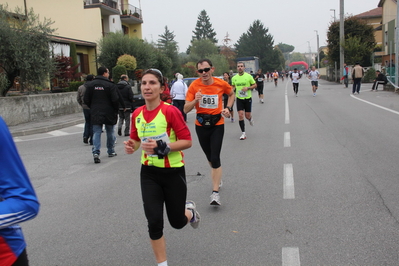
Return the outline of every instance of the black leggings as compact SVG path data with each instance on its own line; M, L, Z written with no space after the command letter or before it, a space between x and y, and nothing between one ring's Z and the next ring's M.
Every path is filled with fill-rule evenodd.
M295 94L297 94L298 93L299 83L292 83L293 85L293 89Z
M212 168L216 169L221 166L220 154L221 152L224 133L224 124L206 128L196 125L196 131L201 147L205 154L207 159L211 164Z
M27 266L29 265L29 261L28 261L26 249L24 249L22 253L18 256L17 260L11 265L13 266Z
M168 219L171 226L177 229L181 229L186 225L188 221L185 215L185 207L187 192L185 170L184 166L177 168L162 168L142 165L141 170L141 187L144 210L148 222L149 234L151 239L154 240L160 239L163 235L164 220L163 219L163 209L165 204Z

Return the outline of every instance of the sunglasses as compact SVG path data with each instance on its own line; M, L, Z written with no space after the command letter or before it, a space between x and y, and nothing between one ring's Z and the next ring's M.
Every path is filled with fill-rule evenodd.
M201 74L204 72L206 73L210 71L212 69L210 68L205 68L203 69L198 69L197 72Z

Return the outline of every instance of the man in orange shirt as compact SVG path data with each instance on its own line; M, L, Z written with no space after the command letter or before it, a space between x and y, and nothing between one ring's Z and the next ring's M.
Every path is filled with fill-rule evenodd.
M223 80L211 77L215 69L209 59L203 59L197 62L197 72L200 78L194 81L190 86L187 92L186 101L184 108L184 112L188 114L195 106L196 110L196 115L195 126L200 145L204 152L211 167L211 172L213 188L210 205L221 205L220 201L219 188L221 186L222 172L220 157L224 132L224 120L223 116L229 117L235 96L231 86ZM223 109L223 94L228 94L228 99L227 107Z

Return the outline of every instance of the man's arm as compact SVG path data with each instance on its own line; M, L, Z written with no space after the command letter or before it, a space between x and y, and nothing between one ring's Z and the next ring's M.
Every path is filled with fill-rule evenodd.
M4 121L0 117L0 137L2 140L0 144L0 157L2 158L0 162L0 188L0 229L19 223L26 221L33 218L38 214L39 208L39 204L34 190L22 161L19 155L14 142Z

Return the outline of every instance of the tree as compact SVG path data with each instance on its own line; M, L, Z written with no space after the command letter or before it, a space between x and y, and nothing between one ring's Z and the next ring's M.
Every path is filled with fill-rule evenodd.
M344 38L345 42L341 44L339 38L339 22L331 22L327 35L327 46L329 51L327 56L330 66L333 66L336 61L339 65L343 65L343 62L340 63L340 46L344 46L344 55L346 63L352 65L357 61L348 61L347 59L353 60L353 58L359 58L359 62L364 66L368 66L371 65L370 59L376 44L374 36L374 30L372 26L367 24L365 21L352 16L345 19L344 23L345 33ZM359 42L354 39L350 40L349 39L357 36ZM352 46L356 44L357 49Z
M223 40L223 44L220 48L220 54L224 56L227 60L229 65L229 69L235 69L236 64L234 59L236 58L236 54L234 50L230 45L231 40L228 33L226 33L226 35Z
M216 35L209 18L206 11L202 10L199 15L198 18L195 29L195 31L191 31L195 34L192 38L193 42L195 40L201 40L208 39L212 41L215 45L218 41L215 37Z
M192 43L191 50L191 54L189 55L193 55L193 54L199 57L198 59L204 58L210 55L214 54L218 54L218 50L217 46L210 40L208 39L205 39L201 40L194 40Z
M265 71L269 71L274 70L272 66L276 63L272 61L279 59L273 55L273 45L274 41L272 36L268 33L268 29L264 27L263 23L259 20L255 20L246 33L243 33L235 45L238 57L249 56L255 56L259 58L259 62L260 68Z
M303 54L298 52L295 52L291 54L290 59L291 62L304 61L306 62L306 59L304 55Z
M127 70L125 66L123 65L116 65L116 66L112 68L112 79L114 83L118 83L122 75L126 75L127 74Z
M161 35L159 35L160 39L158 39L158 43L157 46L165 55L171 59L172 65L171 67L173 72L180 72L180 67L178 55L178 45L176 41L174 40L175 36L174 33L169 30L167 26L165 26L165 32Z
M132 55L136 58L137 62L137 68L146 69L154 66L156 62L156 57L155 52L157 49L152 45L140 39L136 38L130 38L122 33L110 33L103 37L100 41L98 46L100 52L97 59L100 64L109 68L113 68L117 64L117 60L119 56L126 54Z
M294 51L295 47L291 45L286 44L279 42L281 43L277 44L277 46L281 51L283 54L288 53L292 53L290 52Z
M16 8L14 12L10 12L6 6L0 5L0 69L6 73L8 81L8 86L2 92L1 96L5 96L12 86L16 77L20 78L22 89L28 85L35 86L43 86L48 80L48 76L54 69L54 61L51 57L51 51L48 44L51 43L50 36L55 31L50 27L53 23L51 20L45 19L42 22L36 14L35 15L32 8L26 15L20 15L25 13L20 8Z

